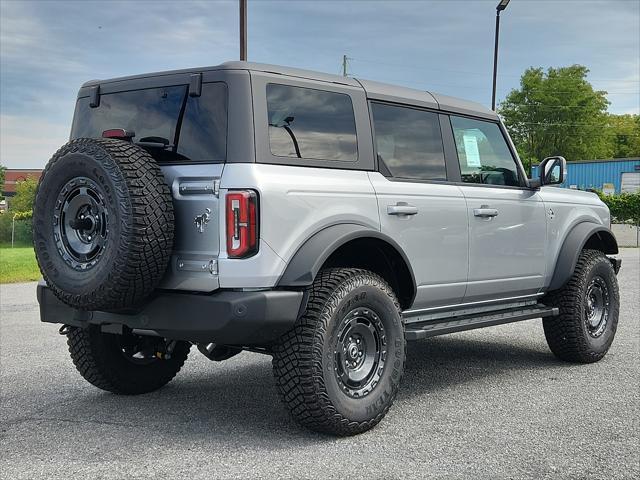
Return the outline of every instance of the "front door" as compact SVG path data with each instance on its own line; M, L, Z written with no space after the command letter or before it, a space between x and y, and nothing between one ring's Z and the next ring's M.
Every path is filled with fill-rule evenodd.
M466 200L469 226L469 274L465 302L522 296L537 293L542 286L545 270L546 219L544 205L537 191L525 187L523 173L511 152L499 124L464 117L450 116L460 165L462 185L461 189Z

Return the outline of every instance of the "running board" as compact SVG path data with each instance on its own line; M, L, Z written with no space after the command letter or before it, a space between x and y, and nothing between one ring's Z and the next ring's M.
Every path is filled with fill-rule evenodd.
M525 320L550 316L555 316L559 314L559 309L555 307L548 307L542 304L537 304L530 307L509 309L496 312L488 312L481 315L468 315L455 318L449 318L416 323L410 323L405 325L405 335L407 341L416 340L457 332L479 328L503 324Z

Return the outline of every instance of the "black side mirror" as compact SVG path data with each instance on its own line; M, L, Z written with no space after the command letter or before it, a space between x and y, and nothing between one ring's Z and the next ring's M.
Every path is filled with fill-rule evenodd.
M565 158L561 156L546 157L538 166L538 178L529 178L529 186L532 188L538 188L545 185L559 185L565 182L567 175L567 162Z
M548 157L543 160L539 166L539 172L540 182L542 186L547 185L558 185L563 184L567 176L567 162L565 158L561 156L555 156L551 157Z

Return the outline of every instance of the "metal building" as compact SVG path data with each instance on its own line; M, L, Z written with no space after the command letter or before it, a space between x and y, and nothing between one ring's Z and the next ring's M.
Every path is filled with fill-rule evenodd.
M599 160L573 161L568 162L568 177L562 187L584 190L589 189L601 190L607 193L636 192L640 191L640 158L627 158L625 159ZM532 166L532 176L538 176L538 166Z

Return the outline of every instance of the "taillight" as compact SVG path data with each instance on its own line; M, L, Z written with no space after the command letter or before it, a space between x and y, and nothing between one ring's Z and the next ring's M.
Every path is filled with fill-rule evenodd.
M256 192L249 190L230 190L226 196L226 221L227 253L229 258L245 258L254 255L258 250L258 219L257 196Z
M118 128L114 129L110 129L102 131L102 138L114 138L129 141L134 137L135 137L135 133L130 131L126 131L125 129Z

